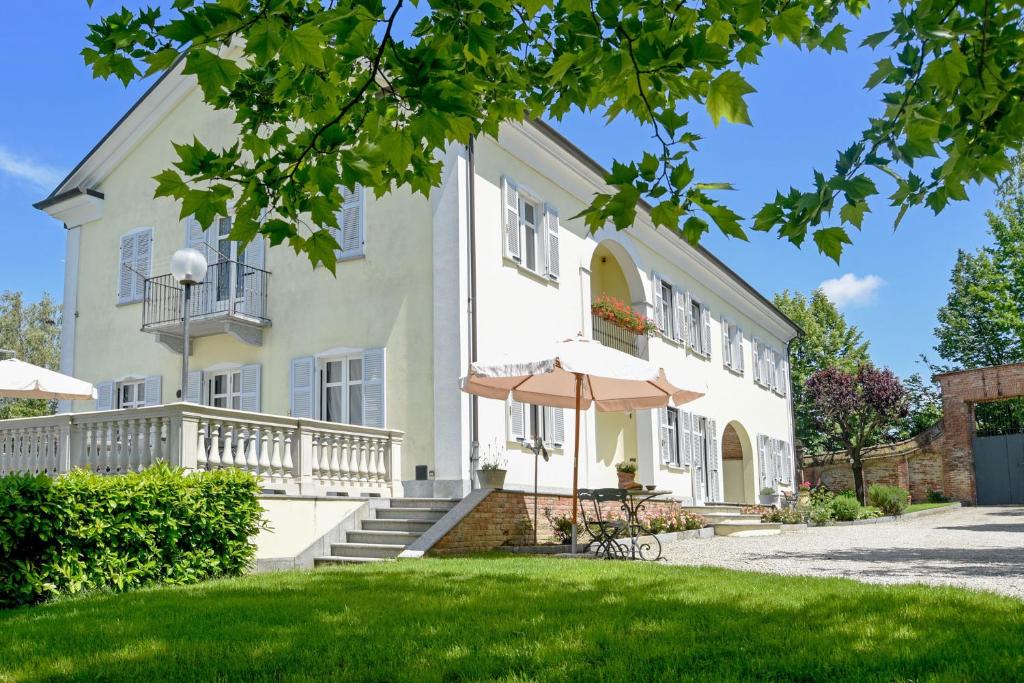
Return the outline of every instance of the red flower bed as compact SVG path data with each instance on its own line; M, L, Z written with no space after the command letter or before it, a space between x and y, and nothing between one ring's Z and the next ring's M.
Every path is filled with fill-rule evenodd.
M599 318L606 320L619 327L637 334L652 335L657 331L656 323L649 318L631 309L629 305L617 298L603 293L592 304L592 313Z

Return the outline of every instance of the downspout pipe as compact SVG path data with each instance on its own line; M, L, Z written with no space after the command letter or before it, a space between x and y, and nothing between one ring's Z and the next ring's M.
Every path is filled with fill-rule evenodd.
M467 203L468 219L467 223L468 233L467 239L468 273L467 309L469 322L469 366L478 359L477 328L476 237L475 202L475 137L471 135L466 146L467 158ZM479 429L478 396L470 395L470 487L475 490L476 486L474 475L479 459Z

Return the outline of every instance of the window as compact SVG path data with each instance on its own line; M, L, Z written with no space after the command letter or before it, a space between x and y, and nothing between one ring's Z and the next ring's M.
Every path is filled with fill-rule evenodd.
M362 354L325 360L320 370L321 386L320 419L332 422L359 425L363 424L363 365Z
M559 276L560 240L559 234L560 226L559 215L555 208L542 202L536 194L523 188L507 177L502 177L504 255L531 271L557 281Z
M781 396L787 396L788 370L788 361L784 353L755 338L752 343L754 359L754 378L755 382Z
M510 398L508 406L507 437L509 441L518 441L524 443L533 443L535 438L539 436L544 443L550 447L564 445L564 414L563 409L523 403Z
M152 242L152 228L144 228L121 236L120 240L119 261L119 273L117 289L117 303L124 304L143 301L144 296L145 280L150 277Z
M727 368L741 375L744 374L744 363L742 345L743 333L737 324L729 322L723 315L721 320L723 347L723 365Z
M671 334L674 327L672 312L673 312L673 289L670 283L661 280L660 285L661 297L660 306L663 323L662 329L667 334Z
M364 188L357 184L352 191L342 185L339 189L342 199L342 204L336 215L338 227L330 229L330 233L335 239L339 246L335 256L339 260L359 257L364 255L365 222L364 217Z
M710 331L710 311L705 305L691 298L687 313L689 330L688 334L689 344L692 350L700 355L710 358L711 354L710 342L711 338Z
M207 393L208 405L221 408L228 408L237 410L241 409L242 380L240 369L228 371L209 373L207 379Z
M520 201L520 221L523 243L524 265L529 269L535 272L539 272L538 243L539 231L538 227L539 207L532 201L521 196Z
M668 441L668 459L670 464L677 466L681 466L679 440L678 436L679 432L679 410L670 407L667 411L667 424L666 437Z
M124 409L143 407L146 405L145 380L132 380L122 382L117 385L117 408Z

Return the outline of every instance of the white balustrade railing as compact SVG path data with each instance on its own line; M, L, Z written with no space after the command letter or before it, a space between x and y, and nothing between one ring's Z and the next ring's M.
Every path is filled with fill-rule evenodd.
M0 475L16 472L55 475L80 467L104 474L121 474L140 470L160 460L191 471L234 467L256 474L266 488L295 493L346 493L350 495L400 495L402 432L208 407L185 403L121 410L78 413L0 421Z

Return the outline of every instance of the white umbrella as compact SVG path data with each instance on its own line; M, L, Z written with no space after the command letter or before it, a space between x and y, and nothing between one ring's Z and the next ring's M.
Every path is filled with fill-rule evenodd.
M535 351L516 350L488 363L480 362L472 364L468 375L460 380L464 392L505 401L509 395L521 402L576 410L575 422L572 520L574 542L577 517L578 471L580 422L580 412L595 404L599 411L619 411L664 407L671 401L677 405L699 398L704 393L678 388L667 380L664 370L625 353L604 346L596 341L578 336Z
M98 396L94 386L90 383L15 359L0 360L0 397L34 399L94 399Z

